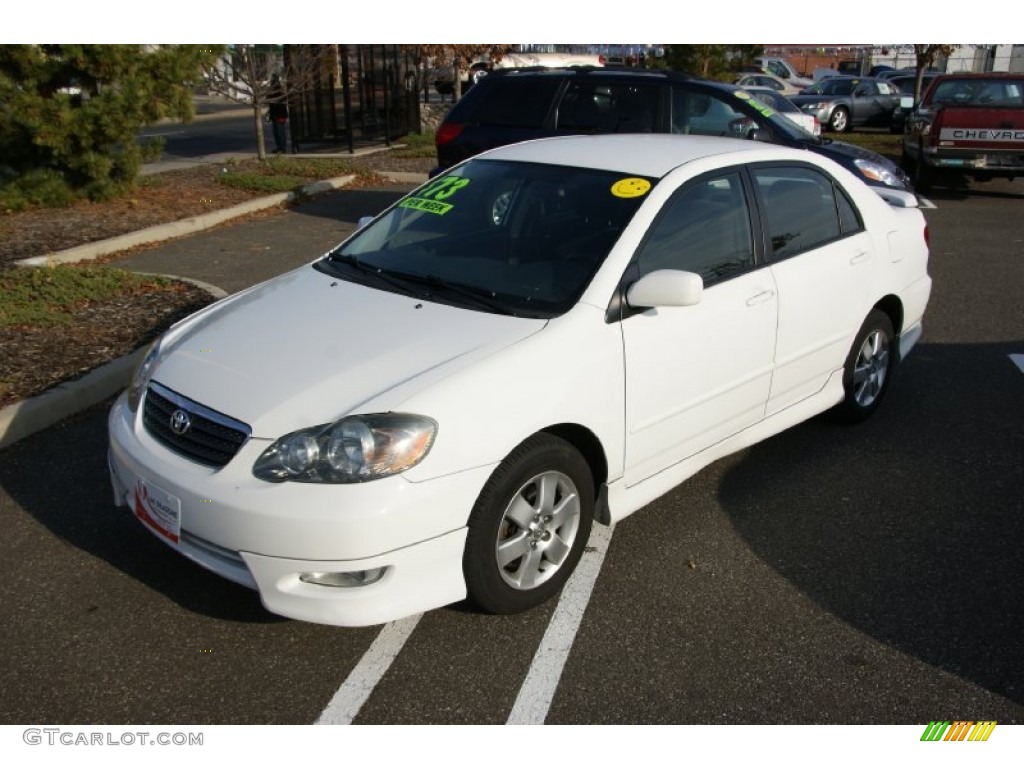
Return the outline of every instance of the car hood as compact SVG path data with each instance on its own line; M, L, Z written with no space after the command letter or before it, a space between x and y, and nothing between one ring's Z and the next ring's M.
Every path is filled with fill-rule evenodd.
M838 162L847 161L843 164L847 164L857 159L869 160L891 169L899 169L895 162L874 151L854 144L841 141L824 139L821 144L813 148L819 153L830 157Z
M870 186L885 187L881 183L868 179L861 174L855 166L854 161L860 159L870 161L885 167L904 183L902 189L909 191L913 190L912 184L906 174L895 162L876 152L850 143L828 139L824 139L819 143L805 142L805 148L830 158L849 170Z
M186 321L167 336L152 379L193 401L249 424L255 437L274 439L297 429L331 422L401 385L402 400L418 387L434 381L539 331L547 322L473 311L370 288L319 272L310 266L287 274L230 299Z

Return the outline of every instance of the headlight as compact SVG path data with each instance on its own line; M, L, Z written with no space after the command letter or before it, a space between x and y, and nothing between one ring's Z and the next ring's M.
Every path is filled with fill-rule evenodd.
M137 411L143 395L161 354L161 339L151 345L142 362L136 370L128 388L128 406L133 413Z
M302 430L285 435L264 451L254 465L253 472L257 478L272 482L292 481L318 483L358 483L385 477L402 472L418 464L427 454L436 436L437 424L432 419L410 414L388 413L347 417L335 423Z
M904 186L902 181L892 170L881 164L873 161L861 159L858 159L853 162L861 174L866 178L889 186L902 188Z
M802 110L811 110L815 111L820 110L829 106L827 103L816 102L818 103L812 103L800 105Z

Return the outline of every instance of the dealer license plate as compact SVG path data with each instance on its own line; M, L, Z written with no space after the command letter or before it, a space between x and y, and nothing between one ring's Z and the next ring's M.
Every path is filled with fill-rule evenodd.
M135 489L134 510L136 517L158 534L175 544L180 543L181 519L181 503L180 499L155 485L143 480L139 480Z

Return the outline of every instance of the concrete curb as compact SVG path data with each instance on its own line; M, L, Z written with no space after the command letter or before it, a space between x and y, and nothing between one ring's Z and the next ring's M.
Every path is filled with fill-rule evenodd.
M41 394L12 404L0 409L0 449L10 446L22 439L51 426L116 394L127 386L147 347L147 345L94 369L78 379L61 383ZM170 275L158 275L194 285L204 290L217 300L229 295L223 289L198 280Z
M102 401L115 394L127 385L146 348L142 348L91 371L80 379L62 383L40 395L17 402L0 410L0 449L7 447L68 417Z
M116 237L90 243L50 254L18 260L13 263L21 266L34 267L91 260L140 245L168 240L208 229L235 218L290 202L302 197L325 193L345 186L355 179L356 175L347 175L308 184L298 193L281 193L253 200L228 208L170 223L158 225Z

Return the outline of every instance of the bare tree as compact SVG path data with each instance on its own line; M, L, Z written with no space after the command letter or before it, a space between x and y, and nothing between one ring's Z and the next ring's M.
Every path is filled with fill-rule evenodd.
M959 46L948 44L913 44L916 61L916 72L914 98L916 102L920 102L924 73L929 67L933 66L938 56L948 57Z
M452 72L454 93L453 100L457 102L461 95L461 85L462 75L469 72L472 65L476 62L482 60L489 66L496 64L515 46L511 44L428 44L426 45L402 45L402 49L411 54L419 72L418 90L422 90L428 84L424 81L430 68L437 69L450 68Z
M259 160L266 160L264 125L263 115L272 100L282 98L290 102L289 95L302 92L316 85L330 68L337 67L337 46L325 45L306 45L296 46L286 62L282 47L246 44L229 46L224 59L204 72L209 89L236 102L251 105Z

